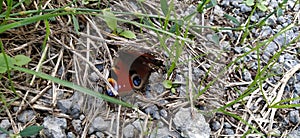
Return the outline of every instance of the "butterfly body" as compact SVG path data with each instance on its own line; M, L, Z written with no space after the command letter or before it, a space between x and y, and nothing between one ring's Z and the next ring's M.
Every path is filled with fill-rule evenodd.
M112 68L111 72L110 77L108 80L117 91L120 96L124 96L129 94L133 91L136 90L141 89L144 85L153 69L152 67L157 65L156 61L155 56L152 55L139 50L123 50L125 49L118 51L118 56L114 61L114 65ZM107 89L107 94L113 96L110 89Z

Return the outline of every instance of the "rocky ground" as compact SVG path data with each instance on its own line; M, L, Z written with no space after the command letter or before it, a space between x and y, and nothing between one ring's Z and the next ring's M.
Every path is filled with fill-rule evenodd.
M137 39L127 39L123 37L114 35L101 16L78 15L80 35L75 32L73 23L69 21L71 17L58 17L50 22L51 34L47 43L49 49L41 71L101 93L105 93L105 84L102 77L107 78L113 59L117 57L117 50L127 47L150 49L157 58L163 62L163 66L152 72L144 89L139 90L126 97L116 97L134 105L139 109L133 109L110 103L40 78L35 79L30 75L15 71L11 73L18 94L23 97L13 101L9 107L1 109L0 127L11 132L16 133L31 125L40 125L45 128L33 137L122 137L126 138L137 137L165 138L170 137L240 137L244 136L253 137L300 137L299 121L300 67L300 48L299 41L300 7L299 0L278 1L270 0L261 3L268 8L264 11L258 7L254 10L254 6L248 6L244 0L221 0L211 7L205 9L203 13L195 12L200 3L196 1L174 1L174 9L171 17L179 19L195 14L189 24L185 19L181 29L188 30L189 39L185 39L172 35L162 39L164 33L170 32L174 22L169 22L166 32L158 31L163 29L164 18L160 19L164 14L160 7L159 1L153 2L148 1L141 3L133 0L104 3L109 6L118 18L145 24L150 21L155 29L144 27L134 24L119 22L119 26L135 32ZM16 28L0 34L6 53L11 56L21 53L28 56L33 60L25 68L35 69L41 57L41 46L45 33L44 25L38 23L24 27ZM182 50L176 67L168 78L167 72L170 67L172 55L164 50L162 45L166 43L166 49L173 49L172 45L179 42L175 40L182 40ZM13 94L9 90L8 78L6 73L1 79L2 92L6 99L13 99ZM98 4L91 2L85 5L79 2L73 6L95 8ZM272 104L291 97L280 104L290 106L278 108L271 108ZM166 88L162 82L167 79L173 82L172 88ZM127 14L140 12L150 18L143 19L133 14ZM8 135L0 132L0 137L8 137ZM48 3L48 7L53 6L58 3ZM34 79L34 85L28 84ZM180 36L184 36L184 31L182 31Z

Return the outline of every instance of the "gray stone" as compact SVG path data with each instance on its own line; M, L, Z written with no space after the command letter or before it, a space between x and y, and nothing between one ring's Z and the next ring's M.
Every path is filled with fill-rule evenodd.
M273 55L274 53L275 55L275 53L278 48L279 47L275 44L277 43L274 43L273 41L271 42L270 42L268 46L267 46L265 50L267 50L265 51Z
M82 122L83 119L85 119L85 115L83 114L82 113L79 117L79 118Z
M295 93L300 94L300 83L299 82L295 84L294 85L294 89Z
M33 110L26 110L24 111L20 114L19 114L17 118L20 122L25 123L29 122L31 120L35 117L35 114Z
M234 135L235 133L232 129L226 128L224 130L224 134L227 135Z
M293 60L295 57L295 56L288 53L286 53L283 55L285 59L289 60Z
M97 74L96 72L92 72L89 76L89 79L94 82L97 82L100 78Z
M155 93L160 94L164 92L165 90L165 88L162 83L155 83L157 84L153 84L152 91L157 92Z
M0 127L6 130L11 127L11 124L9 120L5 119L3 119L2 121L1 119ZM1 131L0 130L0 132L1 132Z
M282 24L283 23L287 22L286 21L285 17L281 16L277 18L277 21Z
M300 82L300 73L296 73L296 82Z
M168 128L167 127L163 127L156 130L157 131L152 131L151 136L150 134L150 138L174 138L174 137L176 138L181 137L179 135L173 132L170 132Z
M297 65L298 63L298 61L294 60L285 60L284 65L285 68L289 70L290 69Z
M221 5L226 7L230 6L230 0L223 0L222 2L221 0Z
M280 55L278 59L279 64L280 63L284 63L285 59L283 55Z
M239 6L242 13L244 13L252 11L252 8L244 4L240 4Z
M227 122L224 123L224 128L231 128L232 127L231 124L230 124Z
M277 19L275 15L273 15L269 17L266 22L267 24L272 26L276 25L276 21Z
M295 83L295 79L296 78L292 77L288 80L287 84L291 85Z
M62 113L66 113L65 114L70 112L72 106L72 102L71 99L61 99L63 100L58 100L57 105L59 109L60 109Z
M76 136L77 135L73 134L73 132L68 132L67 134L67 138L76 138Z
M252 56L248 54L249 55L244 56L243 58L244 62L250 62L252 60Z
M134 131L135 127L133 125L129 124L130 125L125 126L123 130L123 136L126 138L130 138L134 137Z
M168 116L168 112L164 109L163 109L161 110L160 111L160 115L165 118Z
M282 67L283 66L277 63L275 63L271 68L272 71L274 71L274 73L278 74L276 75L283 74L283 70L284 71Z
M101 132L96 132L96 134L97 138L105 138L105 135Z
M219 121L213 121L211 124L211 126L212 130L216 131L220 129L221 127L221 125Z
M82 129L81 122L81 120L72 120L72 122L71 122L73 127L77 133L80 133Z
M296 125L298 123L299 123L300 118L299 113L299 111L297 110L292 110L294 111L290 111L288 115L289 119L289 121Z
M224 12L220 6L216 5L215 7L214 5L214 11L213 11L215 15L220 16L220 17L224 16Z
M158 107L156 105L152 105L150 106L145 109L145 113L148 114L149 114L155 119L160 119L160 116L158 111Z
M239 54L240 54L244 51L242 47L234 47L234 51Z
M250 21L255 22L257 22L259 17L257 16L259 15L253 14L255 15L251 16ZM254 29L253 28L252 33L255 33L256 29Z
M293 9L294 12L298 12L300 9L300 4L296 4L294 8Z
M142 129L143 124L144 126L144 122L141 120L138 119L136 120L131 124L139 131L143 130Z
M89 132L88 133L90 134L96 131L103 131L108 130L109 126L110 128L110 123L109 121L105 121L102 117L99 116L97 117L93 120L89 129Z
M182 75L183 74L177 73L175 77L175 81L178 82L184 82L185 80L184 76ZM199 69L195 69L198 71L194 72L197 73L199 72L196 72L199 71L200 73ZM193 71L194 71L194 70L193 69Z
M243 74L242 75L243 80L246 81L252 81L251 74L248 70L244 70Z
M152 72L154 73L150 73L152 74L150 75L148 81L149 79L149 84L153 84L159 82L161 82L162 78L162 75L156 72Z
M65 131L65 130L67 127L67 122L65 118L51 117L48 116L44 118L44 124L43 122L44 130L44 134L48 137L62 138L66 138L67 137Z
M207 124L203 115L197 112L197 109L194 109L195 113L192 118L191 113L191 108L181 108L175 115L173 121L176 128L177 129L181 132L181 136L185 137L194 138L208 138L210 135L210 128L208 122Z
M298 129L296 129L292 131L288 134L288 138L299 138L300 136L300 130Z
M261 38L263 38L263 39L268 37L274 33L272 32L274 32L270 26L263 26L261 32Z
M162 121L158 121L157 124L157 128L163 128L164 127L164 123Z
M271 0L271 1L268 6L271 8L275 8L278 7L278 0Z
M239 7L239 4L243 2L240 0L233 0L235 1L231 1L231 4L236 7Z
M6 134L2 134L2 132L0 132L0 138L8 138L10 137Z
M227 41L221 41L220 44L222 50L229 51L231 48L231 46L229 42Z
M73 119L79 119L80 113L80 108L78 104L74 104L71 109L70 114L71 115Z

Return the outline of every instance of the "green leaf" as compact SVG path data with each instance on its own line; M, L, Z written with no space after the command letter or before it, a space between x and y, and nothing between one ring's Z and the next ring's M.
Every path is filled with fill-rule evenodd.
M19 136L26 137L32 136L39 133L39 131L40 131L44 128L42 126L32 125L34 126L30 126L24 129L19 133L21 135Z
M217 45L219 45L219 41L220 43L219 39L220 39L218 35L217 34L213 34L212 38L213 42Z
M72 19L74 27L76 33L79 34L79 24L77 19L72 13Z
M210 1L205 7L205 9L208 9L213 7L217 5L217 1L215 0L210 0Z
M262 11L264 12L267 11L267 7L263 4L261 3L257 3L257 7Z
M32 59L24 55L16 55L14 58L16 62L15 61L15 65L21 66L24 65L28 64L31 60Z
M127 30L122 32L121 31L120 36L124 36L126 38L132 39L136 38L136 35L131 31Z
M119 28L117 28L116 31L117 34L119 34L124 31L123 29Z
M8 131L1 127L0 126L0 130L3 134L4 133L8 135L10 134Z
M169 8L167 1L168 0L160 0L160 2L161 8L165 16L167 16L168 12L168 6Z
M171 88L171 91L174 95L176 93L176 89L175 88Z
M0 73L5 73L7 70L6 62L4 57L3 53L0 53ZM10 66L16 63L15 59L12 58L6 54L5 53L6 56L8 65Z
M276 16L279 17L283 15L283 10L280 8L279 7L276 11Z
M172 81L168 80L164 80L163 82L163 86L167 89L173 88L172 87Z
M246 5L249 6L253 6L254 4L254 0L246 0Z
M28 6L33 2L30 0L26 0L24 1L26 5L27 6Z
M0 66L0 74L3 73L5 73L7 70L7 68L3 66Z
M0 11L2 11L3 1L4 0L0 0Z
M105 9L104 11L103 9L104 20L108 26L111 30L116 31L117 27L117 20L115 16L109 9Z
M223 15L226 16L224 17L230 20L235 24L238 26L240 26L240 22L234 17L228 14Z

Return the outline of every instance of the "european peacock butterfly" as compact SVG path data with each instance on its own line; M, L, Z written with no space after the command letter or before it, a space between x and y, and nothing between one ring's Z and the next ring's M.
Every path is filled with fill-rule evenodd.
M132 49L123 48L118 51L118 57L116 57L114 61L114 65L111 70L110 76L108 79L108 81L118 93L119 96L124 96L129 94L134 90L138 90L142 88L147 81L151 72L152 72L155 67L162 66L162 61L157 59L154 55L150 54L150 51ZM107 87L106 90L107 94L111 96L115 96L114 95L111 90Z

